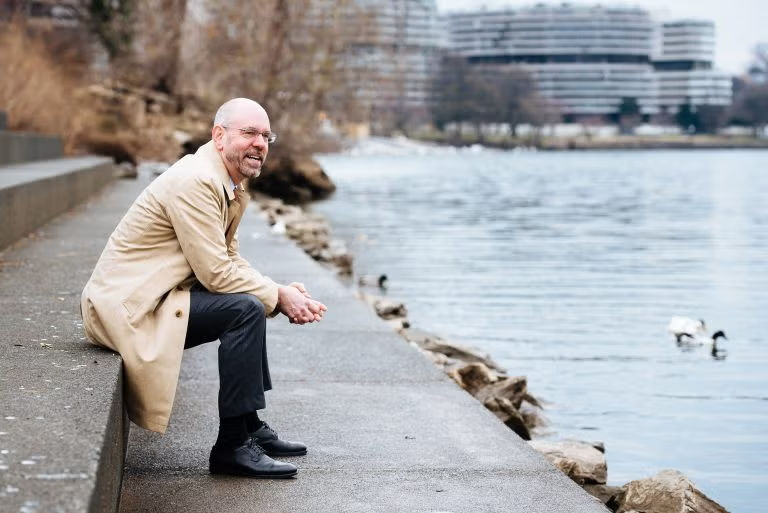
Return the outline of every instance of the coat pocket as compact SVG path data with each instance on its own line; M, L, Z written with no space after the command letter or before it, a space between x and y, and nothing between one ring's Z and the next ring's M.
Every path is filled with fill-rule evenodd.
M134 321L144 318L145 316L154 311L174 286L168 284L167 279L168 274L163 270L158 270L150 275L128 296L122 302L122 306L126 310L128 318Z

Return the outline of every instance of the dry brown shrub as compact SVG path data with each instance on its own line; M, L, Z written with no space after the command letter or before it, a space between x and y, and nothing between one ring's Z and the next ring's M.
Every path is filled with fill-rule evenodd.
M90 114L87 103L78 92L83 86L84 75L82 67L71 62L62 60L50 54L41 36L34 36L29 33L22 22L17 20L6 24L0 24L0 109L7 111L9 128L15 130L42 133L61 136L64 141L65 151L70 152L77 136L88 125Z

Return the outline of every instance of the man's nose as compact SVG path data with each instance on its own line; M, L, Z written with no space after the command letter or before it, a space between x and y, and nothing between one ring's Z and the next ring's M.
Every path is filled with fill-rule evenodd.
M265 136L261 134L259 134L254 137L252 142L252 146L259 148L263 150L267 148L268 146L268 142Z

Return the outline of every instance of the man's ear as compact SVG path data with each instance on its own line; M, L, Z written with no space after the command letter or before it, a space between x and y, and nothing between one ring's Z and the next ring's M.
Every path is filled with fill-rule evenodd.
M214 125L212 129L212 139L216 148L220 151L223 150L224 144L223 140L225 133L225 129L220 125Z

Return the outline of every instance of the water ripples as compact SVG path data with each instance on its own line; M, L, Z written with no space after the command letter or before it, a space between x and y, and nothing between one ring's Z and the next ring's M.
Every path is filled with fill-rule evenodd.
M346 239L356 256L356 269L362 273L387 273L391 284L388 294L406 303L413 325L480 348L515 374L527 374L530 391L547 399L550 436L566 438L590 429L590 438L604 440L609 451L610 479L636 479L660 468L682 468L695 474L697 484L734 513L747 513L768 498L768 491L753 484L768 477L768 444L763 433L768 423L767 378L768 348L763 321L768 305L768 201L768 152L666 152L545 153L527 154L504 153L369 157L328 156L321 159L338 188L333 198L315 207L329 216L336 235ZM727 331L727 360L714 361L705 348L681 352L665 327L674 314L706 319L710 327ZM718 467L746 476L737 486Z

